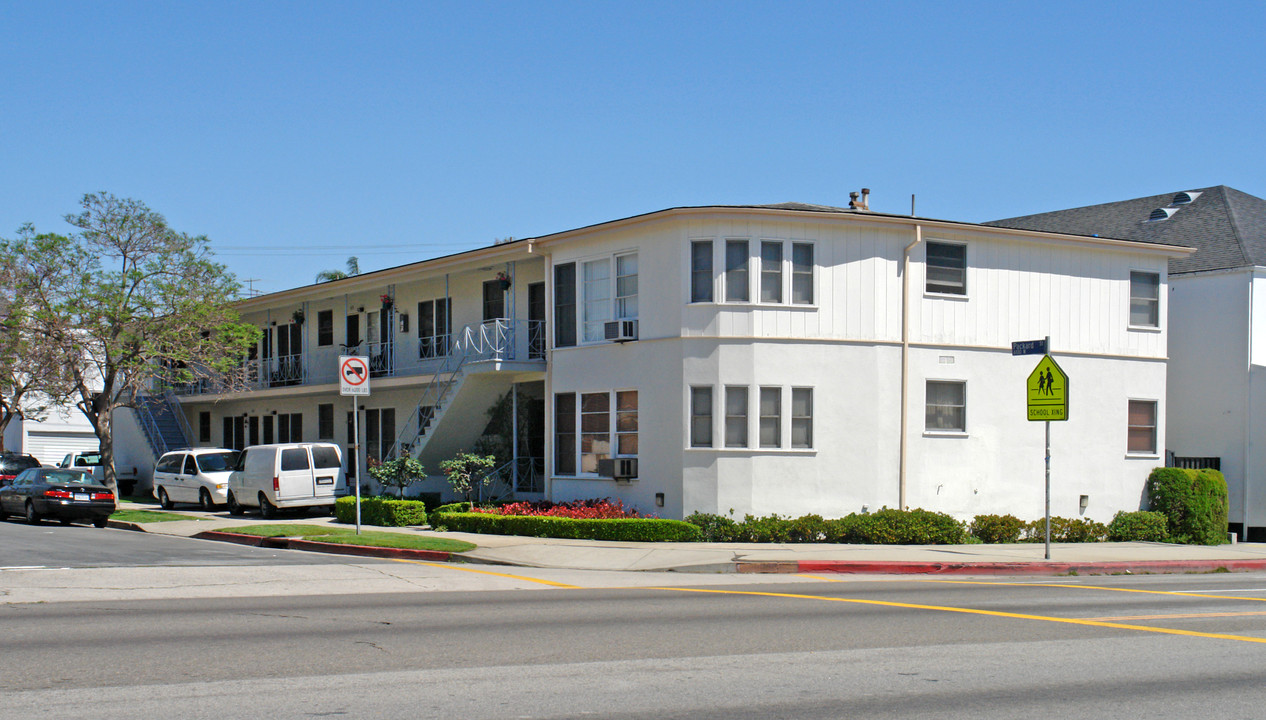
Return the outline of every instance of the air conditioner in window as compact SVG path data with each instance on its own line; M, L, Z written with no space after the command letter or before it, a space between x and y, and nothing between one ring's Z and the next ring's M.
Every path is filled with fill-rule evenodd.
M598 464L598 475L605 477L610 477L617 480L628 480L638 477L638 460L634 458L615 458L613 459L599 459Z
M626 342L638 339L638 320L617 320L604 323L604 338L609 341L616 342Z

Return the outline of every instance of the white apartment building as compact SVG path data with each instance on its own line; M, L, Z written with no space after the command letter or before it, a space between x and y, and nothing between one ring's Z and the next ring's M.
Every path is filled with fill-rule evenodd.
M361 401L359 462L410 451L437 477L439 461L474 445L488 423L488 408L511 392L522 439L514 450L515 492L520 497L560 500L607 497L668 518L702 512L838 516L888 506L922 507L966 518L982 513L1043 514L1044 427L1026 420L1025 381L1039 358L1011 356L1011 342L1051 337L1052 354L1070 378L1070 420L1052 425L1053 514L1108 520L1118 509L1138 510L1147 473L1162 462L1165 410L1168 260L1191 251L1169 245L983 226L841 208L792 204L674 208L244 300L238 305L244 319L265 329L264 338L242 371L251 389L232 393L210 380L179 389L180 404L199 446L323 439L352 447L349 398L339 396L335 365L341 353L369 358L372 394ZM439 490L438 477L417 490Z

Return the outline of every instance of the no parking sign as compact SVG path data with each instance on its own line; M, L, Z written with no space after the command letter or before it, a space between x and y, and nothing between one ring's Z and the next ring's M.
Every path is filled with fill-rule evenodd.
M339 363L340 395L345 396L370 395L369 370L366 359L358 356L340 356Z

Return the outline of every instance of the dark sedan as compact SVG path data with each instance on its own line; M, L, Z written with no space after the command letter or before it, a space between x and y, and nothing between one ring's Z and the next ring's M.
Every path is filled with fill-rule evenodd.
M0 519L12 514L24 516L29 524L36 524L46 517L55 518L65 524L75 520L90 520L97 527L105 527L109 517L115 510L115 496L107 487L96 482L90 473L78 469L40 467L24 470L6 487L0 488Z

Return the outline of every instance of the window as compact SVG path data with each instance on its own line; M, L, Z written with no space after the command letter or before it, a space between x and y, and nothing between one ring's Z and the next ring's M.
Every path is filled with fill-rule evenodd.
M339 468L343 465L336 449L330 446L313 446L311 450L314 467L318 469L333 468Z
M636 456L638 452L638 394L636 390L616 391L616 421L615 425L616 455L621 456Z
M317 342L318 346L331 346L333 343L333 310L320 310L317 314Z
M494 279L483 283L482 290L482 320L485 322L505 317L505 297L506 291L503 285L503 281Z
M610 395L606 392L586 393L581 394L580 473L596 473L598 469L598 459L611 458L610 421Z
M583 316L582 337L585 342L604 340L604 322L611 320L610 260L605 258L582 263L582 310Z
M274 418L271 414L263 417L263 423L262 434L263 444L272 444L274 441Z
M807 243L792 243L792 274L791 303L796 304L814 304L814 245Z
M711 241L693 241L691 245L691 302L713 302L713 245Z
M750 298L748 274L749 251L747 240L726 240L726 302L748 302Z
M712 387L691 387L691 418L690 429L691 447L713 447L713 409L712 405L713 391Z
M259 444L260 420L259 416L250 416L247 420L248 438L247 443L247 447Z
M926 265L926 291L931 293L966 295L965 279L966 269L966 245L928 241L926 252L927 256Z
M733 448L746 448L748 444L748 430L747 423L749 391L747 387L727 386L725 390L725 446Z
M768 303L782 303L783 266L783 242L762 241L761 246L760 277L760 301Z
M1130 315L1129 324L1133 326L1148 327L1159 327L1159 273L1130 272Z
M346 319L345 345L347 350L351 350L359 346L361 342L360 329L360 318L359 314L349 314ZM264 356L267 357L267 351Z
M792 388L791 429L791 448L806 449L813 447L813 388Z
M366 451L367 457L380 462L389 459L395 444L396 436L394 408L381 408L365 410Z
M334 435L334 408L333 404L318 404L318 439L327 440L333 439Z
M302 413L296 413L290 414L282 413L277 416L277 442L281 443L298 442L302 442Z
M356 434L355 417L353 412L349 411L346 414L346 435L349 440L349 445L345 449L345 455L348 459L346 470L346 474L349 479L354 479L359 462L355 445L359 443L359 439Z
M925 429L929 431L952 431L965 432L965 383L960 381L935 381L929 380L926 384L926 404Z
M451 344L451 304L447 297L420 302L417 306L418 318L417 331L419 346L419 358L444 357L448 355Z
M1127 452L1132 453L1147 454L1151 455L1156 453L1157 449L1156 427L1157 411L1157 402L1145 400L1130 400L1128 406L1128 429Z
M575 459L576 443L576 393L560 393L555 395L555 427L556 437L555 448L556 452L554 472L558 475L576 475Z
M567 347L576 345L577 340L576 315L576 275L574 262L554 267L555 334L555 347Z
M199 418L199 442L210 442L212 433L211 428L211 413L208 411L200 411L198 416Z
M280 466L282 471L291 471L306 470L310 469L309 458L307 450L302 447L297 448L288 448L282 450Z
M781 407L782 399L781 388L775 387L761 387L760 392L759 415L759 443L761 448L776 448L781 447Z
M632 319L638 317L638 254L628 254L615 257L616 278L614 314L616 319Z

